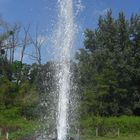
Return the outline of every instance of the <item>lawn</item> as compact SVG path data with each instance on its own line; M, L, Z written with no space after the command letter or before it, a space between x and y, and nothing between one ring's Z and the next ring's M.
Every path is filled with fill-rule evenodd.
M89 129L91 134L95 133L95 129L93 129L93 126L94 122L96 122L96 124L100 126L100 123L107 127L109 127L113 125L120 128L121 132L120 137L112 137L109 135L107 135L111 137L96 137L87 133L81 135L81 139L79 140L140 140L140 131L139 126L140 124L139 117L130 117L125 116L123 117L117 118L119 117L101 118L96 118L96 121L95 120L92 124L91 122L92 126L91 128L85 127L88 131ZM35 129L38 125L37 120L27 119L25 117L21 116L19 112L19 108L12 108L8 109L1 109L0 112L0 128L4 128L2 129L9 133L9 139L14 140L21 137L28 136L32 135L36 129ZM4 134L0 137L5 137L5 132ZM134 132L138 132L137 133L133 133ZM126 135L130 135L131 136L128 136ZM87 121L86 124L88 124ZM124 135L125 135L125 136L121 136ZM133 132L131 133L129 132ZM111 135L113 135L112 133ZM89 123L89 120L88 121Z
M83 140L140 140L140 136L133 136L125 137L127 136L123 137L113 137L115 138L111 137L113 138L109 137L93 137L82 139Z
M32 134L33 133L34 133L36 126L37 122L33 120L29 120L24 117L19 115L19 108L12 108L10 109L0 110L0 128L1 128L3 133L2 134L0 137L1 138L5 137L7 131L9 134L9 139L13 139L12 140L19 138L23 136L27 136Z

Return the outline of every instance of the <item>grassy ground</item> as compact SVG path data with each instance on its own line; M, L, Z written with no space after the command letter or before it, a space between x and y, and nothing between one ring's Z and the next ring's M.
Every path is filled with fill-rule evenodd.
M33 135L31 134L34 133L36 126L36 121L30 120L27 119L23 117L18 114L18 108L11 108L13 109L1 110L0 111L0 128L1 128L3 132L0 138L4 138L6 134L7 131L9 134L9 139L14 140L23 136Z
M140 136L133 136L125 137L127 136L123 137L121 136L119 137L113 137L115 138L107 137L93 137L82 139L83 140L140 140Z
M89 124L86 130L84 128L85 132L89 130L91 131L88 133L82 134L85 136L80 138L82 139L80 140L140 140L140 118L138 117L129 117L125 116L125 117L118 118L116 117L101 119L103 118L97 118L94 122L98 123L97 124L97 126L103 126L100 124L104 124L102 125L109 127L113 125L111 124L115 125L116 128L120 128L121 134L126 136L114 137L93 137L96 135L89 135L95 133L95 127L93 130L93 124L95 123L91 122L91 128ZM36 126L38 126L38 123L35 121L37 120L27 119L19 114L19 108L12 108L10 109L0 109L0 128L1 128L5 131L1 137L0 138L0 139L5 137L5 133L8 132L9 134L9 139L14 140L15 140L21 137L28 136L32 136L32 135L36 129ZM127 135L131 135L131 136L128 137ZM89 122L90 122L90 118L88 121ZM109 135L108 135L106 136L111 136ZM132 135L134 135L136 136L132 136ZM85 123L88 124L87 122ZM131 132L133 133L130 133Z

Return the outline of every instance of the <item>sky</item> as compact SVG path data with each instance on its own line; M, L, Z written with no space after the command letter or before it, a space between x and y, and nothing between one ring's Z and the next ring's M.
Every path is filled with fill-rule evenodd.
M57 0L0 0L0 17L7 21L11 24L18 23L22 25L27 26L29 23L32 27L31 30L33 33L36 27L37 26L38 26L41 34L43 34L43 38L45 35L46 40L50 38L55 27L57 20ZM112 9L114 18L117 18L118 12L123 11L128 19L130 17L132 13L136 14L134 13L140 14L140 0L81 0L81 5L79 0L73 0L74 2L75 9L80 9L78 13L77 14L77 10L75 10L75 21L77 25L78 28L77 37L75 41L75 48L78 49L82 47L83 47L84 34L83 33L86 28L94 29L97 27L97 23L99 15L104 15L108 9ZM46 56L47 52L43 51L44 55L45 56L43 61L48 60L51 58L51 51L49 50L49 46L46 42L46 45L48 45L48 49L50 53ZM19 54L18 56L19 52L17 50L17 52L16 56L18 60Z

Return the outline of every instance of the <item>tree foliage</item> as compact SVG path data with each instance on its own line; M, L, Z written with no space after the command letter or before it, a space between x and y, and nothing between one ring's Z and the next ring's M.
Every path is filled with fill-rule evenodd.
M130 115L134 114L136 115L140 115L140 85L139 87L140 81L140 15L132 15L130 19L126 19L124 13L120 12L117 19L113 18L111 9L109 10L105 16L101 16L98 21L98 26L95 30L87 29L85 32L85 37L84 44L85 48L81 49L77 55L79 69L80 69L81 78L80 83L80 87L82 91L82 104L86 114L105 115L107 116L112 115Z

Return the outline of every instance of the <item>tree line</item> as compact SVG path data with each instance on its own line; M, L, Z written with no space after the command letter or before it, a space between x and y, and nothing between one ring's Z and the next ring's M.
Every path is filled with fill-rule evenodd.
M111 9L109 10L105 16L100 16L98 22L98 27L94 29L86 29L85 31L84 48L79 49L76 54L75 59L71 61L73 67L74 75L78 84L79 93L81 98L81 106L80 110L83 117L95 115L106 116L136 115L140 115L140 16L136 14L131 16L130 19L126 19L124 13L120 12L117 19L113 18ZM16 24L12 26L1 19L0 22L0 108L2 109L16 107L20 107L20 113L25 116L31 118L36 116L35 111L36 107L39 103L40 96L45 92L48 93L48 100L54 84L53 78L54 72L53 65L57 62L52 61L42 64L41 49L44 43L39 37L39 33L36 29L34 37L30 32L30 26L24 27ZM26 54L35 62L31 64L28 64L23 61ZM17 48L20 48L20 60L15 60L15 53ZM29 47L33 47L35 53L30 54L25 50ZM45 85L43 79L45 77Z
M80 50L77 54L76 58L78 59L78 65L80 73L81 78L79 83L81 92L82 101L83 107L82 105L82 110L84 110L84 114L89 115L114 116L127 115L140 115L140 54L140 15L134 14L127 20L123 12L118 13L118 18L113 18L111 9L109 10L105 16L100 16L98 22L98 27L95 29L86 29L85 33L84 48L80 49Z
M34 110L39 102L39 87L40 83L38 81L40 77L39 78L40 69L45 69L47 72L46 66L47 66L49 70L49 62L45 65L42 64L42 61L41 50L44 45L45 40L41 39L41 34L37 28L34 30L35 34L34 35L31 31L31 25L25 26L17 24L12 25L8 23L4 20L0 18L0 109L7 109L15 107L18 107L20 111L21 115L31 118L36 118L35 113L34 115L35 110ZM24 57L28 57L32 63L32 64L25 63ZM28 50L30 47L31 51Z

